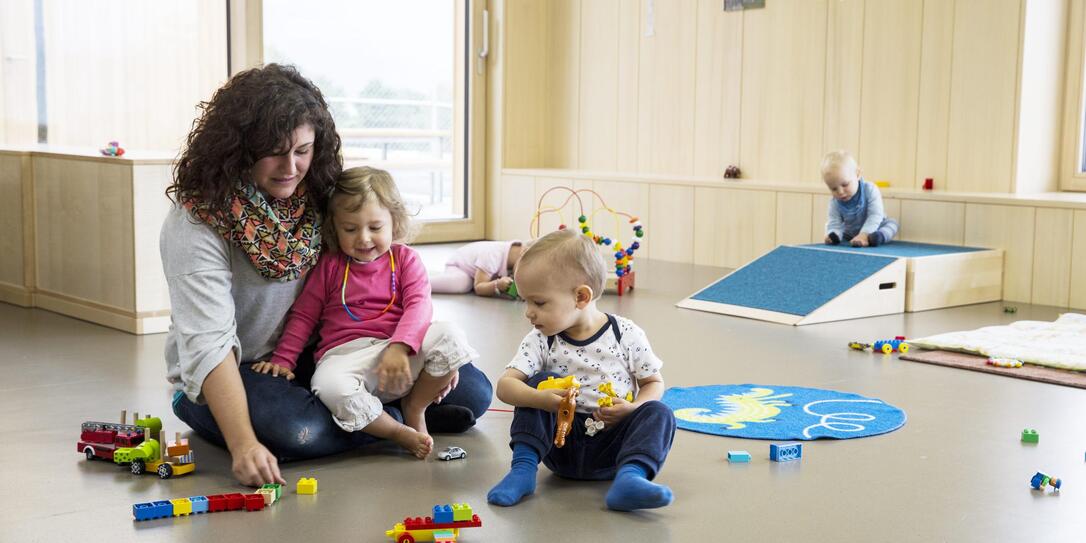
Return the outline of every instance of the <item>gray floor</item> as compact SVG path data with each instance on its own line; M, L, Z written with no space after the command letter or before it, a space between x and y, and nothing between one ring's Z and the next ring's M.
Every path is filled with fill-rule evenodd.
M82 420L114 418L121 408L162 416L167 431L186 428L170 412L162 358L164 335L137 337L47 312L0 304L0 418L6 427L0 442L0 479L6 488L0 513L0 541L147 540L384 541L383 531L406 515L421 515L435 503L469 501L483 520L485 527L462 532L461 541L727 541L1081 541L1086 522L1086 426L1083 422L1086 391L906 362L847 350L847 340L922 335L1024 319L1055 319L1060 310L1019 304L1018 315L1003 314L999 303L798 328L676 309L673 303L722 274L720 269L639 260L638 288L631 296L603 298L602 309L630 317L648 331L670 386L722 383L760 383L831 388L877 397L907 410L908 422L901 430L875 438L807 443L801 463L775 464L767 460L768 443L680 432L659 480L675 490L676 503L662 510L633 514L612 513L602 508L606 483L578 483L558 479L541 469L537 494L515 508L494 508L485 503L485 493L507 470L509 413L491 412L465 436L436 436L436 446L459 445L470 451L466 462L415 461L384 446L284 467L285 478L318 477L320 492L315 496L287 495L277 506L259 513L225 513L134 523L131 503L244 490L233 482L226 453L196 438L197 474L167 481L133 476L109 463L84 461L74 448ZM481 368L495 377L528 328L517 303L466 296L435 296L436 317L460 322L482 355ZM1058 496L1029 491L1028 480L1037 469L1064 478L1065 490ZM730 465L723 459L728 449L749 449L755 458L750 465ZM1037 427L1042 437L1038 447L1020 445L1018 435L1023 427ZM423 247L428 265L438 266L449 246Z

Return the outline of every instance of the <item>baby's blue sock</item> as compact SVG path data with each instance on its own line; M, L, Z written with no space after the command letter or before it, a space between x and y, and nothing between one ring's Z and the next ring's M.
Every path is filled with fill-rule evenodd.
M606 496L606 504L608 508L621 511L629 511L662 507L671 503L673 499L672 491L666 486L653 483L647 479L648 471L645 466L637 462L630 462L620 466L611 487Z
M487 498L489 503L502 506L513 506L535 491L536 478L540 457L536 450L524 443L515 443L513 449L513 456L511 470L498 484L489 491Z

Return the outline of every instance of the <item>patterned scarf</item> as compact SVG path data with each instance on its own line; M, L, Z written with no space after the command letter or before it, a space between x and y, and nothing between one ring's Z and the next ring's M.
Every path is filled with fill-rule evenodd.
M234 188L229 211L224 214L213 214L205 204L189 198L182 203L191 214L217 231L224 239L240 248L246 253L256 269L263 277L283 282L291 281L304 276L315 264L321 251L320 216L313 207L307 205L304 185L300 184L290 198L269 200L251 183L238 182Z

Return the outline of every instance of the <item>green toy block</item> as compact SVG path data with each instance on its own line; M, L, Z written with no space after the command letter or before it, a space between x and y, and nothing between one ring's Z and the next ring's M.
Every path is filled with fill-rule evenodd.
M265 489L270 489L274 491L274 501L278 501L280 499L282 492L282 485L278 483L268 483L270 484L265 484L260 488Z
M1021 436L1021 441L1025 443L1039 443L1039 435L1036 430L1032 429L1023 429Z
M471 506L465 503L452 503L453 521L471 521L473 513Z
M515 282L511 282L508 288L504 292L505 295L513 299L515 299L519 296L517 287Z

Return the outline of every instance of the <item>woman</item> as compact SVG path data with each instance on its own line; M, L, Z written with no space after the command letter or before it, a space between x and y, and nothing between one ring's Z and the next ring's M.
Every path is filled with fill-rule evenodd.
M167 193L176 203L161 227L160 248L171 299L171 325L166 344L167 377L175 386L173 412L204 438L230 449L234 475L242 484L284 483L277 462L335 454L375 440L365 433L348 433L336 426L324 405L310 392L303 372L293 382L251 370L248 365L266 358L273 351L287 313L320 253L320 223L330 189L341 170L340 141L322 93L292 67L273 64L237 74L203 104ZM472 426L490 404L492 391L489 379L469 363L426 411L427 425L435 432L461 432ZM398 419L403 420L395 404L384 409Z

